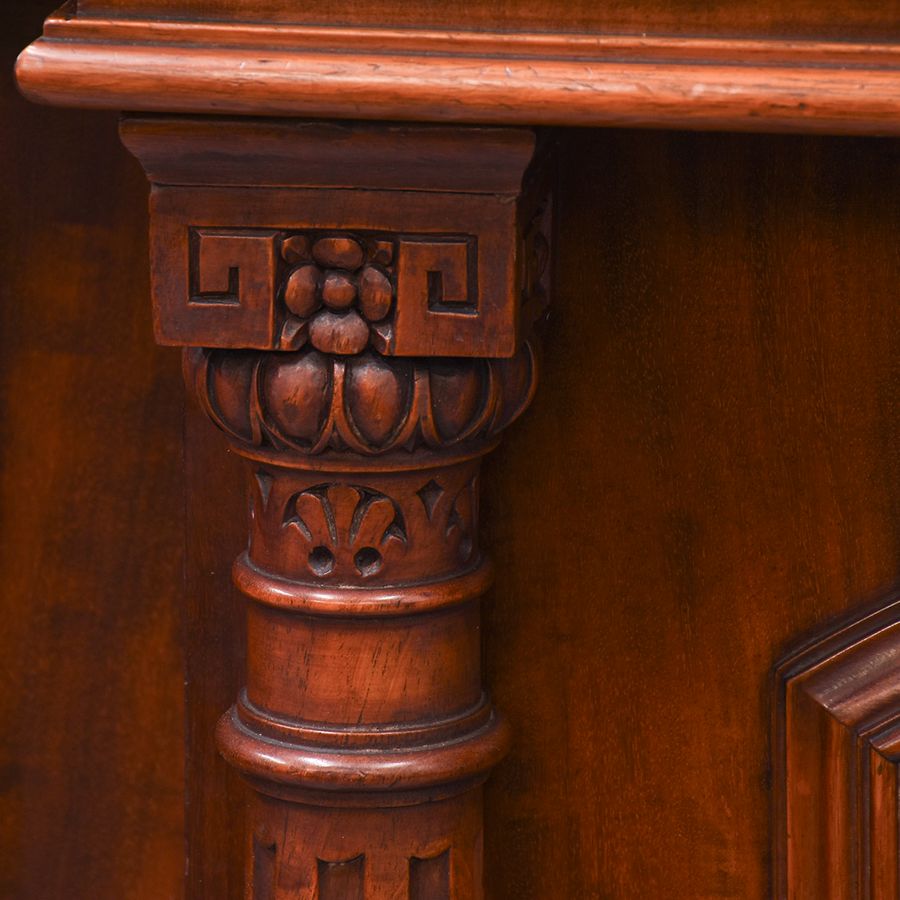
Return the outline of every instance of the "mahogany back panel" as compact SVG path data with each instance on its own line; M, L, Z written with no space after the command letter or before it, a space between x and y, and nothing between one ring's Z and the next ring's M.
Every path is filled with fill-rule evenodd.
M501 576L487 613L488 681L518 730L511 757L487 786L486 804L492 897L770 898L770 670L788 645L834 616L884 591L900 572L900 455L897 450L900 365L897 143L859 140L599 132L568 134L561 167L557 288L543 383L531 412L486 465L484 517Z
M573 130L563 135L556 284L542 382L533 408L485 465L483 523L499 576L485 606L487 675L498 706L508 712L516 732L513 750L485 788L489 898L770 898L771 669L798 637L887 589L900 572L900 463L897 415L900 375L897 143L892 141ZM194 412L188 442L194 558L189 564L191 625L189 641L190 697L200 710L191 738L192 767L208 780L190 815L203 825L191 849L192 883L201 896L241 898L240 862L211 854L209 842L232 848L242 814L241 795L209 740L215 713L230 703L238 683L241 615L228 580L228 563L244 541L237 459L222 463L221 438Z
M15 54L38 33L48 4L18 1L4 7L0 56L0 168L0 607L0 896L14 900L113 898L144 900L180 897L183 868L183 691L181 642L183 517L181 450L182 390L177 356L154 347L149 306L144 176L118 143L116 115L56 111L28 104L18 96L10 78Z

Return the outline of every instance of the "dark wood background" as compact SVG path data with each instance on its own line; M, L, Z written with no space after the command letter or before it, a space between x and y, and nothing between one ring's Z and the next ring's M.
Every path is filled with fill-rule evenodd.
M486 849L491 899L768 898L770 669L788 645L833 617L886 591L900 576L900 154L897 140L599 131L563 134L556 289L543 382L534 407L487 464L483 518L498 569L497 586L486 601L486 668L496 699L516 726L516 747L488 785ZM240 848L229 844L242 795L211 747L211 726L240 681L240 612L227 578L245 533L240 470L207 422L190 411L184 432L178 353L152 347L146 253L145 186L137 165L118 144L115 116L30 107L16 96L9 73L16 52L38 33L46 2L17 0L4 10L0 230L0 530L0 677L4 731L0 746L0 896L15 898L178 898L183 870L182 745L187 735L195 783L187 814L197 836L189 873L200 897L239 899ZM191 711L185 719L181 687L187 674Z
M0 896L17 900L161 900L180 896L184 865L182 800L183 684L181 639L183 556L182 394L177 354L153 347L148 298L146 191L142 171L118 144L116 115L38 108L18 98L11 77L15 54L38 33L51 4L37 0L13 0L1 13L0 161L0 643Z

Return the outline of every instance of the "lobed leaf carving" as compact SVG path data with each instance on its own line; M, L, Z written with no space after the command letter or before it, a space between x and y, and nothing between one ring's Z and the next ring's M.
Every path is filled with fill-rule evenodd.
M241 443L314 455L329 451L349 451L365 455L377 455L396 450L412 451L423 446L436 450L494 436L517 418L528 405L536 387L537 361L533 346L527 342L513 359L468 360L387 358L370 349L352 358L328 355L309 347L285 353L197 349L186 349L185 372L207 413L220 428Z

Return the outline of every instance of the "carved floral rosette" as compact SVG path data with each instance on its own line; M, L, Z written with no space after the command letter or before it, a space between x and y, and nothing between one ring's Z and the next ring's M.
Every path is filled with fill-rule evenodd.
M249 545L233 566L235 583L247 599L247 679L237 702L220 721L216 739L222 754L255 787L248 897L270 897L304 884L318 900L347 897L349 880L330 888L333 872L380 895L447 900L480 896L481 816L479 786L510 745L509 727L494 708L481 680L480 598L493 578L478 541L480 459L532 401L539 373L535 344L526 339L512 357L394 355L399 299L393 242L311 231L285 236L280 251L287 268L275 294L285 310L277 348L187 347L184 356L185 380L210 418L247 460L250 480ZM545 307L546 244L532 225L527 226L521 287L528 329ZM334 828L318 829L316 806L326 807ZM369 837L390 831L391 841L383 849ZM465 316L465 311L435 308L434 315Z

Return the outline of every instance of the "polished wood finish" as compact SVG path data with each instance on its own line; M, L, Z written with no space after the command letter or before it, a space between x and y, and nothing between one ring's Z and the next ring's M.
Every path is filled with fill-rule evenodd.
M642 21L639 36L598 37L596 32L561 34L300 26L272 28L270 19L223 23L87 18L68 7L47 22L45 36L23 52L18 64L18 82L29 97L43 102L137 110L363 118L515 124L652 126L710 129L897 134L900 129L900 55L888 28L880 33L881 41L788 40L758 37L672 39L665 31L654 35Z
M184 596L186 626L185 631L184 674L186 688L185 781L184 897L243 899L246 846L247 787L236 770L226 763L215 744L216 725L243 688L245 665L246 599L235 589L231 576L233 560L247 547L245 475L243 461L233 453L223 453L221 435L196 403L187 403L185 413L186 554Z
M895 23L889 4L632 5L631 38L539 35L527 23L563 19L550 3L477 6L446 67L438 8L361 5L343 22L340 4L316 14L330 27L273 28L225 20L147 23L139 2L120 20L88 0L75 19L56 18L19 70L72 103L147 103L168 115L130 121L124 132L154 181L157 334L170 342L207 344L186 354L188 382L203 408L189 411L187 438L188 896L236 899L246 892L360 894L476 895L483 791L486 897L777 897L787 854L777 826L795 779L781 778L775 665L800 634L826 645L834 620L897 582L900 487L897 453L897 143L887 141L585 131L563 133L553 229L559 231L543 393L484 466L484 543L498 560L496 587L484 596L484 677L475 651L477 570L461 566L474 491L458 492L507 415L525 405L532 358L493 342L511 326L524 338L539 303L498 307L513 317L469 335L497 354L451 360L398 355L397 330L440 347L453 334L402 325L400 305L471 316L471 266L462 214L491 208L495 191L514 207L521 174L506 162L522 131L437 129L170 116L173 110L308 113L349 117L480 118L502 121L562 121L874 132L895 128ZM172 790L154 796L162 825L134 877L137 812L86 760L73 763L71 796L57 782L37 799L82 810L92 848L114 815L130 825L112 834L113 866L53 819L8 833L31 842L33 865L5 862L13 892L167 897L184 862L165 825L180 816ZM896 832L892 766L872 783L872 890L892 897ZM170 748L179 728L152 705L117 772L161 772L155 741ZM474 697L483 680L517 732L509 755L482 788L476 785L503 750L502 728L479 730ZM490 260L544 258L523 206L513 241L499 210L488 226L507 240ZM547 76L579 64L603 77L565 84L599 93L568 113ZM95 259L132 259L136 223L123 215L118 236L93 236ZM429 778L449 796L400 807L384 766L399 762L418 801ZM373 658L373 647L417 677L404 688L347 662ZM11 620L39 607L38 580L12 579ZM445 239L410 268L399 267L401 244L430 230ZM362 775L382 784L361 806L338 805L361 792L352 741L370 745ZM229 566L248 544L241 475L251 484L251 544L235 571L251 605L230 586ZM133 529L102 529L104 553L134 559ZM85 503L68 505L72 535L93 534L103 521ZM492 77L454 111L466 59ZM524 98L530 64L535 102L525 110L496 84L508 65ZM73 747L76 735L52 715L40 746ZM52 621L39 621L30 645L66 648ZM71 284L55 253L41 252L41 278ZM822 759L829 745L783 739L800 760ZM18 468L12 520L32 513ZM837 782L819 782L819 807L841 805ZM656 93L610 110L613 88ZM520 283L546 288L534 264L511 267ZM691 35L661 38L659 24L680 17ZM161 389L161 410L179 411L171 376ZM67 694L91 667L66 662ZM219 731L228 766L213 743L216 719L239 697ZM397 222L400 212L426 216L411 236ZM815 867L821 841L790 851ZM90 457L115 462L110 433ZM500 415L468 418L473 396ZM415 39L422 69L413 69L403 41ZM518 17L508 37L482 27ZM735 25L724 40L706 28L727 19ZM249 809L238 769L258 788ZM403 654L399 632L429 652ZM461 746L428 740L458 730ZM120 383L140 388L138 363ZM254 66L275 59L275 82ZM423 589L423 570L448 577ZM105 310L132 294L132 279ZM625 15L607 3L593 15ZM848 673L861 685L872 666ZM159 527L173 538L175 514Z
M780 664L776 673L775 772L774 806L775 826L776 895L793 900L809 897L887 900L900 897L900 793L897 786L900 754L900 600L896 595L830 630Z
M10 69L23 43L38 33L47 4L22 2L5 6L0 37L0 115L5 125L0 141L0 272L0 646L0 896L14 900L179 898L184 869L182 800L184 779L182 642L183 478L180 470L182 394L177 359L153 344L147 299L147 228L140 214L145 188L140 168L121 151L113 114L52 112L25 103L15 90Z
M796 640L886 590L900 573L898 419L900 316L896 239L900 223L896 143L858 140L569 131L562 146L556 279L541 387L527 414L485 467L484 529L500 572L486 616L487 673L496 699L517 729L513 750L486 788L486 853L498 862L488 870L488 897L771 898L772 668ZM560 465L545 463L563 445Z
M128 120L122 129L123 140L140 159L146 157L154 184L151 258L157 339L164 344L296 351L308 342L319 352L356 355L368 346L386 356L512 357L521 345L521 293L532 288L521 279L523 233L532 226L514 202L535 147L535 135L527 130L348 127L302 123L183 120ZM346 193L321 188L351 188Z
M479 30L520 30L530 28L544 32L629 33L697 34L748 33L772 37L830 37L900 38L900 5L894 0L867 3L856 0L790 0L779 3L761 3L754 0L714 0L701 4L686 0L608 0L602 4L592 0L517 0L500 4L492 0L466 0L449 8L438 0L427 0L411 5L382 0L336 0L314 8L289 0L78 0L79 11L90 17L123 12L148 16L305 23L344 25L348 23L379 26L389 22L404 26L440 26L456 29L462 23Z
M900 477L896 407L900 336L896 242L900 221L895 144L859 139L571 130L561 140L554 291L539 390L532 405L483 464L481 529L498 573L484 603L485 681L514 729L513 746L485 786L486 896L495 900L566 898L772 898L773 668L801 636L828 632L831 619L863 605L897 580ZM227 597L227 564L245 542L237 459L222 460L212 427L197 413L191 429L191 485L216 526L218 588L211 584L208 551L191 568L210 596ZM240 872L216 850L244 815L239 800L227 801L226 766L216 763L211 731L196 731L191 755L208 760L195 814L215 827L192 841L191 864L204 870L210 895L240 900ZM194 653L190 701L222 710L233 700L240 655L231 646L242 624L229 606L209 604L191 621L208 638L203 660Z

